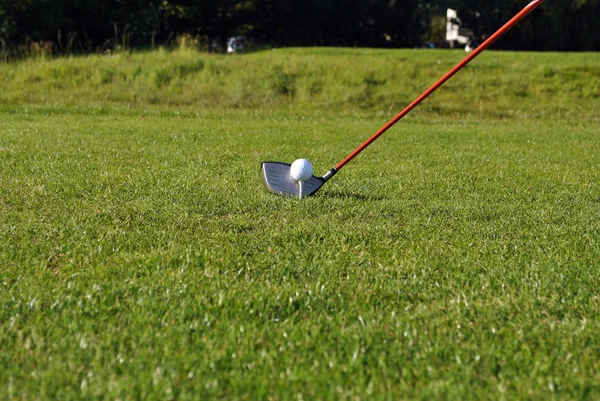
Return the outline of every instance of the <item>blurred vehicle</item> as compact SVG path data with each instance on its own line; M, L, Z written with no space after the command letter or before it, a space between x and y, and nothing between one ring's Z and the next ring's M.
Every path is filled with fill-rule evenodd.
M425 49L433 49L436 47L434 43L429 41L423 41L418 47L418 48Z
M245 37L243 36L233 36L235 37L230 37L227 42L227 53L242 53L246 51L248 47L247 41Z

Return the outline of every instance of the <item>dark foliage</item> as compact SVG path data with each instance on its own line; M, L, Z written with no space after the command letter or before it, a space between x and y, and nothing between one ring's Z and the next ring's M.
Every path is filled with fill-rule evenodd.
M0 46L6 48L41 42L50 43L53 49L60 51L87 52L120 46L130 48L172 43L176 36L184 33L202 38L214 48L222 47L229 35L244 35L259 43L278 46L304 46L319 45L342 46L398 47L418 46L425 36L431 39L432 26L435 16L444 15L446 7L457 8L462 20L467 23L478 37L485 38L525 5L526 0L419 0L411 1L389 0L301 0L288 1L268 0L175 0L169 1L149 0L0 0ZM503 49L554 50L600 50L600 39L595 22L599 17L600 0L553 0L546 3L495 46Z

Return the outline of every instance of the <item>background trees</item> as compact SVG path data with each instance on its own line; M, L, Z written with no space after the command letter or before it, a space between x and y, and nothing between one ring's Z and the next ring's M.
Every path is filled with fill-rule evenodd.
M600 35L594 25L600 15L600 0L552 0L546 2L536 10L534 15L524 20L497 43L495 48L537 50L600 50ZM442 8L450 7L458 10L460 18L470 26L481 36L486 36L524 7L527 1L519 0L454 0L440 1L436 0L436 13Z
M332 45L390 47L415 47L425 39L443 43L446 7L458 9L460 18L480 37L486 37L525 5L526 0L299 0L289 1L267 0L0 0L0 46L7 47L42 41L51 42L58 48L70 47L73 51L92 51L118 45L141 47L171 42L178 35L186 33L223 45L228 36L245 35L264 45L289 46ZM547 2L497 44L495 48L539 50L600 50L600 37L595 22L599 19L600 0L553 0Z

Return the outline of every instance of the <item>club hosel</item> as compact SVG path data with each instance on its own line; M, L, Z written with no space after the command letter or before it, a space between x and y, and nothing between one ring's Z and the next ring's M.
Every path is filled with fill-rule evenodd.
M334 167L325 174L322 178L325 182L327 181L335 175L338 171L338 169Z

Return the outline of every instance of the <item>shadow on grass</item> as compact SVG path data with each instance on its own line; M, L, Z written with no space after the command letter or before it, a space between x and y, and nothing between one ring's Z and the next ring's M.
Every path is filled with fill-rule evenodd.
M381 201L386 199L382 196L359 194L361 193L355 193L339 191L333 191L325 190L315 195L321 197L334 199L354 199L364 201Z

